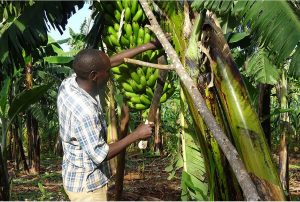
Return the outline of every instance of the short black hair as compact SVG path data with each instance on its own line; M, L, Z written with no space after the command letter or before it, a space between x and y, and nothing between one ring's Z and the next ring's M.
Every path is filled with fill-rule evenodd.
M108 66L107 61L109 61L109 59L107 55L103 52L99 50L95 49L84 49L79 52L75 57L72 66L77 76L83 79L87 79L91 71L98 71L105 67L107 64Z

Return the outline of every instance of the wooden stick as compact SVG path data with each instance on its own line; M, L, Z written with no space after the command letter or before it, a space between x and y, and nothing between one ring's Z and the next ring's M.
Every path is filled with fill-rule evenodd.
M170 70L175 69L172 66L168 65L157 64L145 62L144 61L128 58L124 58L124 62L127 63L135 64L138 65L143 66L150 67L158 69L166 70Z

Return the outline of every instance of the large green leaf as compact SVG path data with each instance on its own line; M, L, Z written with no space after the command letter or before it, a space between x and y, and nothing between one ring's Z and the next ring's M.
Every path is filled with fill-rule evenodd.
M197 0L193 2L194 9L201 10L205 8L219 14L223 14L230 13L236 16L240 19L244 26L250 26L253 38L258 46L263 46L276 56L274 62L279 65L291 57L291 71L289 72L292 76L299 77L300 73L299 67L300 65L300 53L299 49L300 35L300 21L294 10L287 1L245 1L241 0L237 1L230 0L222 1L209 1Z
M76 12L75 7L76 5L80 8L83 6L84 2L80 1L56 1L55 3L48 1L38 1L33 4L28 6L27 6L20 12L15 16L11 16L9 20L5 21L0 28L0 55L1 59L0 63L6 68L7 68L13 64L24 64L24 60L22 56L22 50L24 49L27 54L35 51L38 47L42 45L46 45L47 41L47 26L51 25L54 28L61 32L64 30L67 23L67 19L71 16L71 14ZM0 10L6 7L1 4ZM47 21L49 24L46 24Z
M7 104L8 102L9 89L10 85L10 80L11 82L10 78L8 78L4 80L2 90L1 88L0 97L0 116L5 117Z
M185 50L186 44L185 40L184 39L182 27L183 27L184 19L183 8L182 3L181 5L179 1L158 1L157 3L162 11L163 11L166 17L164 20L161 20L162 28L167 32L171 33L172 39L174 46L175 50L179 53L179 55L183 56Z
M26 110L30 105L36 102L45 94L52 84L51 82L50 84L39 86L34 88L30 90L25 90L14 98L8 112L8 118L9 118L11 122L17 114L21 112Z
M74 57L70 56L47 56L49 57L44 57L44 61L45 61L51 64L68 64L73 61Z
M279 73L278 71L269 59L267 53L264 49L260 49L252 55L249 59L247 63L246 74L251 77L254 81L267 84L271 84L272 85L277 83L279 79Z
M185 153L182 155L186 155L184 159L186 159L185 166L185 173L186 177L182 174L182 180L181 184L186 186L187 189L184 189L185 186L183 186L182 193L182 199L193 200L207 200L208 192L208 183L205 178L206 174L206 171L203 156L200 150L198 144L194 141L197 141L197 135L194 130L189 130L185 129L183 135L185 136L184 140L186 141L181 143L185 145Z

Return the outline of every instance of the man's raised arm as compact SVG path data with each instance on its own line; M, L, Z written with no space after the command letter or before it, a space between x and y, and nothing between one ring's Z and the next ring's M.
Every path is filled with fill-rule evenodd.
M160 48L161 46L160 42L158 40L154 41L151 41L145 44L129 49L125 50L110 57L111 68L119 65L123 63L124 62L124 58L131 58L137 55L138 54L148 50L154 50Z

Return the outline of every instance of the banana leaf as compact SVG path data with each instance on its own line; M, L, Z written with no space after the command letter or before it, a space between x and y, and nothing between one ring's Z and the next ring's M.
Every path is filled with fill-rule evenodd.
M254 109L251 104L248 94L238 69L231 56L229 48L220 29L211 24L212 25L205 25L205 33L208 38L204 45L210 48L210 55L212 59L211 67L214 75L214 83L216 87L227 119L233 136L234 142L238 151L241 156L247 170L252 178L258 189L259 193L264 200L285 200L285 198L278 176L277 172L271 158L271 154L266 141L263 130L261 126L260 121Z
M207 177L207 171L209 166L209 162L207 159L205 165L204 160L205 156L202 151L203 148L200 149L200 142L198 132L197 130L194 130L192 123L187 120L185 115L185 108L186 106L184 101L185 97L181 90L181 117L180 115L181 120L182 132L181 136L182 142L183 169L181 181L181 189L182 187L181 199L185 201L190 200L208 200L208 183L206 179Z
M184 94L187 98L187 102L191 113L196 131L199 137L197 137L201 149L207 172L210 196L210 200L229 200L228 186L226 178L224 171L225 161L224 155L222 155L219 147L215 139L209 131L204 122L204 121L197 112L189 94L188 94L186 89L182 86ZM200 68L198 68L200 59L200 52L198 48L198 42L200 38L201 33L201 29L203 25L206 11L202 11L195 19L193 26L193 29L190 36L188 46L186 50L185 57L186 67L187 71L196 84L198 84L198 88L202 94L208 105L210 110L214 112L213 114L218 122L218 123L222 125L223 121L218 111L213 94L208 89L202 75L200 75Z

